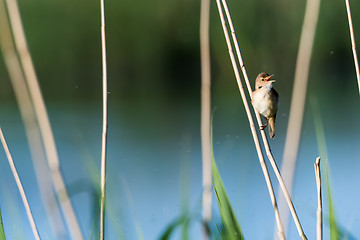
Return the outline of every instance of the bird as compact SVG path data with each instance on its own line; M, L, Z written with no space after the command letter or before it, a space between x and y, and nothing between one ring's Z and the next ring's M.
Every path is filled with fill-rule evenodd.
M276 81L270 79L275 75L270 75L264 72L257 75L255 82L255 89L252 94L252 103L255 109L263 116L264 116L267 122L264 126L260 126L260 130L263 130L268 124L270 138L275 138L275 121L278 108L278 104L279 96L278 92L273 88L273 83Z

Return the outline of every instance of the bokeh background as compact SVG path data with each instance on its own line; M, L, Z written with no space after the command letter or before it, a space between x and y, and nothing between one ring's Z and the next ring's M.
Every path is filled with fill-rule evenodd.
M188 211L197 216L190 224L189 239L200 239L201 156L200 137L200 96L199 1L183 0L179 1L109 0L106 4L106 20L109 102L107 201L106 235L108 239L157 239L175 218ZM85 239L92 237L97 216L97 186L91 179L99 179L102 117L100 21L99 1L20 0L19 4L26 35L53 129L61 162L61 166ZM352 55L345 5L344 1L322 1L311 63L307 96L320 104L317 112L321 117L325 133L333 200L338 223L343 235L351 239L360 239L360 210L358 202L360 195L358 184L360 180L359 95ZM212 80L212 108L216 108L213 121L215 157L226 188L246 239L272 239L275 221L265 182L260 169L247 120L230 62L215 2L212 0L210 28ZM281 164L289 113L296 59L306 1L261 0L255 1L232 1L228 2L249 76L253 81L259 72L265 71L276 76L275 86L280 95L280 106L278 114L276 138L270 141L276 161ZM2 58L0 58L0 122L28 196L42 239L56 239L50 228L41 202L23 125L12 87ZM314 126L314 109L307 99L292 197L305 231L309 239L315 238L315 229L317 200L313 164L319 153ZM31 231L3 151L0 153L0 206L8 239L31 239ZM355 38L360 42L360 1L351 1ZM329 238L327 199L324 197L325 240ZM295 225L289 222L289 240L298 237ZM214 197L214 220L220 221ZM173 239L181 239L181 230L174 232ZM275 188L277 184L271 173Z

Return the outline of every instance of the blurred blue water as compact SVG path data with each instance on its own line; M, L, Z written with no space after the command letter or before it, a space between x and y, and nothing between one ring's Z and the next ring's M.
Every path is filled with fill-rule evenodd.
M157 239L170 223L182 213L182 209L188 204L190 211L199 212L199 201L201 194L201 169L199 100L195 98L184 102L169 103L161 100L133 99L131 107L121 102L110 102L109 119L107 181L107 198L106 239L137 239L139 232L146 239ZM237 104L229 107L226 102L217 101L214 119L214 148L215 156L221 175L246 239L272 239L275 224L273 211L252 140L250 140L250 131L241 105ZM50 119L53 127L64 177L85 238L90 239L96 212L98 186L94 185L92 178L99 179L99 176L91 173L91 169L96 169L99 175L101 136L101 105L87 103L55 104L48 104ZM360 239L359 221L360 211L357 202L360 192L356 184L360 181L359 168L360 145L359 130L356 124L360 116L358 112L352 112L353 107L343 107L342 102L348 100L357 106L356 94L346 97L330 108L328 104L331 99L319 97L319 103L323 110L321 114L325 130L332 190L336 214L340 228L352 239ZM16 105L0 105L1 113L0 122L29 200L42 239L55 239L48 222L39 193L22 122ZM292 196L297 211L309 240L315 238L316 209L317 205L316 190L313 165L318 152L312 113L309 105L305 112L304 123ZM31 239L31 231L16 187L3 151L0 150L0 203L7 239ZM274 155L280 167L288 116L285 102L279 110L276 138L270 141ZM201 239L200 218L190 224L190 239ZM324 239L329 239L327 199L324 194ZM297 239L297 231L292 221L289 225L289 239ZM214 220L220 222L215 198L213 198ZM173 239L181 239L181 231L176 231ZM270 169L275 190L278 186L274 175ZM332 118L335 110L338 118Z

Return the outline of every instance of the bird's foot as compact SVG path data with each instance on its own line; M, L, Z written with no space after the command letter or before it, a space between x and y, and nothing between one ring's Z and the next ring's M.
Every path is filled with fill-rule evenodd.
M263 130L267 127L267 123L264 125L260 126L259 130Z

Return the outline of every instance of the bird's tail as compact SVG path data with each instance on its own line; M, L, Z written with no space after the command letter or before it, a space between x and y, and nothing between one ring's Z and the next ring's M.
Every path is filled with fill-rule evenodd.
M268 119L268 123L269 133L270 138L274 138L275 134L275 119L276 118L272 117Z

